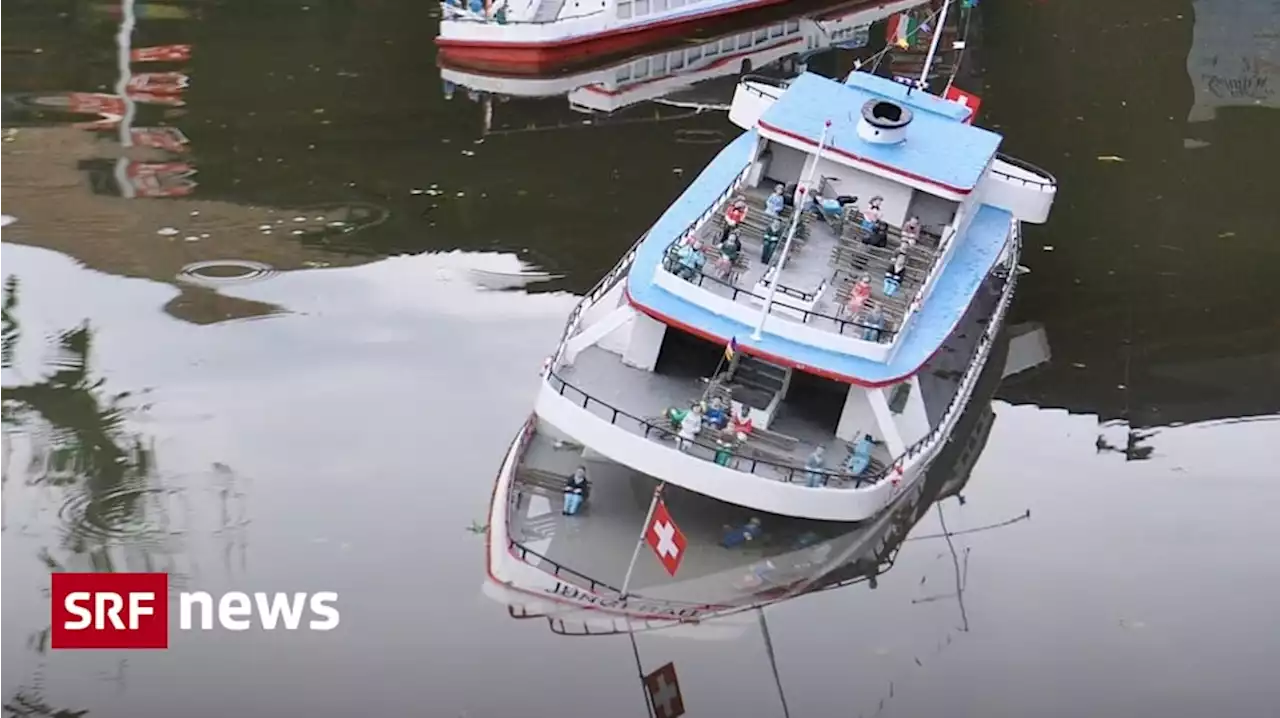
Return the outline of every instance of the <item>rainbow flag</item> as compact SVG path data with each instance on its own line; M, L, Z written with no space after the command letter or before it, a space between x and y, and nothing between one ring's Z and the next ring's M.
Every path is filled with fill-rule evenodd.
M732 361L737 352L737 346L736 337L733 337L725 348L724 357L726 361Z

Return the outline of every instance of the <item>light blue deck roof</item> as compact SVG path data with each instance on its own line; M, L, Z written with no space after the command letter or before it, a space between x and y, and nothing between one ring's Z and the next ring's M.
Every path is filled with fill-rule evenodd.
M867 162L962 193L969 191L975 186L1001 142L1001 135L961 122L968 110L917 90L908 97L905 85L863 73L853 73L844 84L810 73L805 73L796 79L785 92L759 119L761 129L805 138L816 147L828 119L832 123L828 138L828 153ZM864 142L856 133L863 105L870 99L889 99L909 107L915 116L907 127L905 141L891 145Z
M959 321L978 288L995 263L1007 237L1012 217L1007 211L984 205L979 209L925 303L905 333L893 360L886 364L851 355L825 350L770 334L767 327L759 343L750 339L754 327L731 320L669 293L652 283L667 246L687 228L728 186L745 167L758 135L749 130L722 150L656 222L639 248L626 285L632 301L657 315L695 329L727 344L731 337L743 348L785 359L798 367L870 384L890 383L915 372L941 345ZM775 316L769 322L788 321Z

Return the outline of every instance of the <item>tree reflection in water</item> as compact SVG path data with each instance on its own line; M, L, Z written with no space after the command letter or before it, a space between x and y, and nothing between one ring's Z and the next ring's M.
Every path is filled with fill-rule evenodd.
M155 492L153 450L141 436L127 431L131 392L110 393L91 370L93 331L88 321L57 335L52 341L54 352L44 375L35 381L21 380L3 388L2 413L4 436L4 487L7 491L15 440L26 441L30 460L17 468L25 474L24 485L54 488L62 505L63 541L57 551L41 547L38 557L50 573L68 570L114 571L117 567L110 548L128 543L129 559L140 555L141 561L129 570L165 570L155 564L146 541L139 545L140 527L155 522L156 517L148 517L148 497ZM38 665L29 679L3 705L3 716L41 716L67 718L86 715L87 711L54 709L43 698L43 665ZM3 284L3 369L16 375L15 362L23 330L18 318L20 282L12 274ZM42 656L48 649L49 627L30 636L27 646Z

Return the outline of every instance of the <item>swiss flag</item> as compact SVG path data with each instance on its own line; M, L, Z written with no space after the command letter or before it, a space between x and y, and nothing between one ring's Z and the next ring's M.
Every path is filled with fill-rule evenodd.
M645 531L645 541L655 553L670 575L675 575L682 561L687 543L684 536L672 519L662 499L658 496L652 517Z
M979 96L966 92L953 86L947 88L944 94L944 99L963 105L970 110L970 114L965 121L968 124L972 124L976 116L982 101Z
M644 677L644 685L650 699L655 718L678 718L685 714L685 710L682 697L673 663L668 663L660 668Z

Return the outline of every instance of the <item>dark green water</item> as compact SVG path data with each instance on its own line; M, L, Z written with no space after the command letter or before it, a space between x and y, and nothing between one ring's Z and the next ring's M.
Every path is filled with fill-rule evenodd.
M96 132L71 126L96 119L50 108L65 93L113 93L120 14L110 3L64 2L5 5L3 191L6 304L4 389L3 688L6 715L172 716L287 715L563 716L646 715L627 637L562 637L482 596L483 538L465 529L484 515L501 454L531 408L540 364L560 334L565 313L736 131L723 115L643 102L586 125L564 96L489 101L459 88L446 100L430 39L436 23L429 2L139 3L133 47L190 43L189 75L182 106L139 104L133 128L178 127L188 140L181 154L120 145L118 126ZM791 716L1266 716L1280 706L1275 504L1280 376L1274 152L1280 133L1276 2L989 2L977 13L962 82L983 96L982 124L1005 134L1004 151L1052 170L1061 188L1050 224L1029 229L1013 323L1042 329L1051 357L1001 383L991 403L995 424L963 494L927 511L874 591L864 584L802 597L767 609L779 673ZM340 592L343 625L331 634L181 634L166 653L47 651L49 570L166 570L191 589ZM751 630L715 641L642 635L636 640L645 670L675 661L690 716L784 715L761 635ZM182 198L120 197L119 158L167 175ZM868 50L833 50L809 59L812 70L842 73ZM734 82L725 77L679 95L724 101ZM1032 519L944 541L929 537L1003 522L1031 510ZM252 281L218 282L227 262L251 262ZM194 262L220 263L208 280L191 283ZM965 558L958 599L952 548Z

